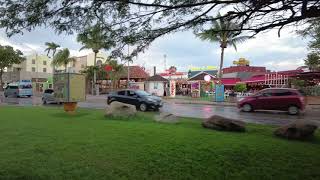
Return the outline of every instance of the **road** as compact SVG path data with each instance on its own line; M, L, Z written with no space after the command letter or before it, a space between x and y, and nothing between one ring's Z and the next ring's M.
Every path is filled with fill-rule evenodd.
M298 120L307 120L312 121L319 125L320 125L320 110L314 110L309 108L304 115L296 116L290 116L283 112L260 112L248 113L240 112L236 107L228 106L215 106L211 105L189 104L178 104L170 102L166 102L161 110L161 111L171 113L175 115L183 117L206 118L213 115L219 115L230 118L252 123L278 125L286 124L293 121ZM26 106L43 106L40 97L26 98L8 98L0 97L0 104L3 105ZM105 109L106 106L105 99L102 95L99 99L89 97L86 102L82 102L78 104L78 106L84 108ZM56 105L48 105L51 106L58 106Z

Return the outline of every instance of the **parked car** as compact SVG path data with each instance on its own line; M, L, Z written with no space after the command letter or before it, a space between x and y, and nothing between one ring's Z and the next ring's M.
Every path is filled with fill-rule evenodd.
M305 100L301 93L297 90L296 89L284 88L268 88L263 90L262 90L253 95L239 99L238 104L238 109L239 107L242 111L249 112L256 110L273 110L288 111L289 114L294 115L299 114L299 112L304 111L306 105Z
M46 89L43 94L42 96L42 100L43 104L49 104L53 103L60 104L62 103L58 101L54 96L54 90L50 89Z
M107 103L110 104L115 101L121 102L123 103L130 104L136 106L137 109L141 111L147 111L148 109L152 109L157 111L163 104L161 98L150 94L144 91L140 90L122 90L114 92L113 92L109 94L107 99Z
M18 81L20 82L12 83L8 84L4 89L4 96L7 97L11 97L9 96L16 97L24 97L22 96L30 97L34 94L33 93L31 81L26 82L24 81Z

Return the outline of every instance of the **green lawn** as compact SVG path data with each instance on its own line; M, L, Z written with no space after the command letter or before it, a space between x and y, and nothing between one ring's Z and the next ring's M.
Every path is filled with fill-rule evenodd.
M199 120L185 119L179 124L161 124L151 121L152 112L144 115L139 114L137 118L130 120L108 120L104 118L103 111L95 110L81 110L75 115L67 115L57 108L5 107L0 106L0 179L86 179L90 180L101 179L212 179L314 179L320 179L320 133L310 142L289 141L272 136L273 126L249 125L247 133L235 133L214 131L202 128Z

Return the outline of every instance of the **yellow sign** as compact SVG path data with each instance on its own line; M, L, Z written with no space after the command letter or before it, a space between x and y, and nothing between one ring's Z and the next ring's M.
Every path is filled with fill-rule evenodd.
M70 90L70 97L69 97L71 102L78 102L85 101L85 76L80 74L70 74L70 82L69 86Z
M217 70L217 67L215 66L204 66L202 67L190 67L190 70L193 71L204 71L213 70Z

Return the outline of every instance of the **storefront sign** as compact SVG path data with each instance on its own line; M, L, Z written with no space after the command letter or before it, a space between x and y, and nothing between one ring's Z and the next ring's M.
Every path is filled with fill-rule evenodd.
M203 66L201 67L190 67L190 70L193 71L206 71L213 70L217 70L217 67L215 66Z
M170 97L175 97L176 93L176 82L174 81L170 81Z
M216 84L215 87L215 101L218 102L224 102L224 85Z

